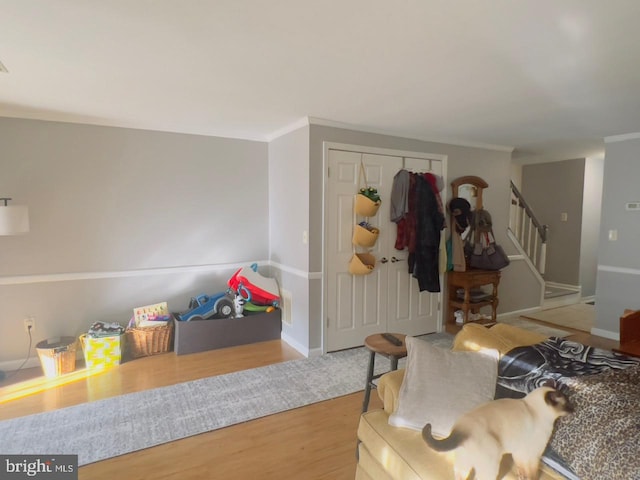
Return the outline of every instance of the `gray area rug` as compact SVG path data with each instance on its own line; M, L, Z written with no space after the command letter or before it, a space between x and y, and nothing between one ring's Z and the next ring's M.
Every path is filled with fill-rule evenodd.
M79 466L273 414L353 393L364 389L369 352L363 348L356 348L307 359L296 360L134 393L0 422L0 451L4 454L78 454ZM445 332L420 337L445 349L451 346L453 337ZM389 362L377 355L376 374L389 370Z

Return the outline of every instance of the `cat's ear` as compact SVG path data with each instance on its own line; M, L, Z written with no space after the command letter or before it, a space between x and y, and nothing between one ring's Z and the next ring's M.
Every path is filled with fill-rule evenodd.
M545 393L545 403L550 406L555 407L557 406L559 402L558 391L554 390L550 390Z
M549 405L555 409L563 412L570 413L574 411L573 407L570 403L566 395L558 390L551 390L545 393L545 401L547 405Z

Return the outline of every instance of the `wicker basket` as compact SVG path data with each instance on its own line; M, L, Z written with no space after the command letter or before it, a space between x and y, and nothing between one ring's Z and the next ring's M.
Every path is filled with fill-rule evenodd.
M127 328L126 332L128 352L131 358L136 358L169 352L172 348L173 344L173 320L170 320L167 324L154 327L135 327Z
M37 344L36 348L41 364L44 373L47 378L52 378L75 371L76 361L76 338L67 336L44 340Z

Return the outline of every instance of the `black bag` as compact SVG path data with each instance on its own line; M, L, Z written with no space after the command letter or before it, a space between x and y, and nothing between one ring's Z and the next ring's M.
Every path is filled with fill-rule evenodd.
M479 254L471 253L469 261L471 267L484 270L499 270L509 265L510 261L508 257L500 245L494 243L485 248L481 248L481 252Z
M484 234L490 234L491 239L496 238L493 234L491 216L487 211L481 209L473 212L473 219L465 248L468 260L469 266L473 268L485 270L499 270L509 265L510 261L503 248L494 242L489 243L486 247L483 247L479 237Z

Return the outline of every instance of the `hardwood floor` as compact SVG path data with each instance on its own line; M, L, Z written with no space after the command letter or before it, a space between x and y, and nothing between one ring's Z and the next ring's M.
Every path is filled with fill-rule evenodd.
M40 368L28 369L12 380L12 384L0 389L0 420L46 411L133 392L165 386L188 381L277 363L302 357L297 351L284 342L278 340L188 355L177 356L173 353L164 354L128 361L115 368L93 375L87 376L87 371L78 367L74 373L66 375L59 380L48 380L43 377ZM20 401L9 401L15 398Z
M345 480L354 478L356 462L356 430L361 408L362 392L274 415L130 454L89 465L80 469L81 478L104 480L116 478L137 479L206 479L210 478L231 479L310 479ZM378 398L370 406L375 407L380 405Z
M557 325L542 321L526 318L526 320L530 322L548 326L554 328L559 328L571 333L566 338L574 341L595 347L610 350L620 347L618 341L592 335L583 331ZM446 331L454 335L462 328L458 325L448 324L444 327Z
M249 479L353 479L355 474L356 431L362 403L362 392L229 427L88 465L79 469L79 479L199 479L218 478ZM56 409L118 395L300 358L301 354L279 340L189 355L180 356L170 353L133 360L96 376L87 376L81 368L63 378L72 380L58 386L59 381L43 379L40 368L25 370L0 389L0 420ZM372 395L371 409L382 406L376 395ZM363 388L365 370L363 365Z
M210 478L257 479L345 480L355 478L356 431L362 402L362 391L353 394L184 439L81 467L78 474L80 479L206 479ZM284 342L277 340L197 354L180 356L170 353L130 361L98 375L88 376L80 369L66 377L73 379L63 384L42 378L40 369L28 369L12 379L12 383L0 388L0 420L56 409L118 395L300 358L300 354ZM618 342L592 336L576 330L570 337L578 341L603 348L615 348ZM370 408L382 407L376 394L371 397ZM366 369L363 365L363 383Z

